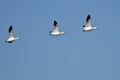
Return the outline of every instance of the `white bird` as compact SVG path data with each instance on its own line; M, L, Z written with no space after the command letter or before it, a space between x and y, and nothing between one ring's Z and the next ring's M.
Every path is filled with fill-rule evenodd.
M86 25L83 26L84 30L83 28L83 31L86 32L93 30L98 29L98 27L92 27L91 22L91 18L90 14L89 14L86 19Z
M59 29L58 24L56 20L54 20L53 27L54 25L54 30L52 31L50 31L50 35L54 36L58 36L59 35L64 34L64 32L60 32Z
M16 37L14 37L14 32L12 26L12 24L9 28L8 32L9 34L9 38L5 41L8 43L12 43L14 41L19 39L19 37L14 38Z

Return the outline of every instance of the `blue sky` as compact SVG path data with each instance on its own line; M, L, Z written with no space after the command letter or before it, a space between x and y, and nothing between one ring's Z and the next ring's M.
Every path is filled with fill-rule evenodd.
M1 0L0 3L0 80L120 80L120 52L120 35L119 37L120 31L119 23L120 13L119 0L99 0L101 1L93 0L49 0L18 0L20 1L14 0ZM92 18L92 25L99 27L99 30L95 30L87 33L82 32L82 27L85 23L87 14L90 14ZM10 25L13 25L15 36L19 36L21 39L16 41L11 44L8 44L4 42L8 37L8 29ZM49 36L49 31L53 30L53 21L57 19L61 32L63 30L66 34L55 37Z

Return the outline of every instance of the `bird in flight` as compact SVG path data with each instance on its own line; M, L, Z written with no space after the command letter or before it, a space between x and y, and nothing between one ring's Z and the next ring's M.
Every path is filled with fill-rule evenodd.
M54 30L52 31L50 31L50 35L54 36L58 36L59 35L64 34L64 32L60 32L59 30L58 23L55 19L53 25L54 26Z
M93 30L95 30L99 28L97 27L92 27L91 22L91 18L90 14L89 14L86 19L86 25L83 26L83 31L86 32Z
M14 41L19 39L19 37L14 37L14 33L12 25L9 27L8 34L9 32L9 36L8 39L4 42L11 43Z

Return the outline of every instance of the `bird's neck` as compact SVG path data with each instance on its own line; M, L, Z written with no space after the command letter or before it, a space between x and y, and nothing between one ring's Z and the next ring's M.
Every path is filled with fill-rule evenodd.
M97 28L97 27L93 27L94 30L99 28Z
M21 38L17 37L15 39L17 40Z
M60 32L60 34L64 34L64 32Z

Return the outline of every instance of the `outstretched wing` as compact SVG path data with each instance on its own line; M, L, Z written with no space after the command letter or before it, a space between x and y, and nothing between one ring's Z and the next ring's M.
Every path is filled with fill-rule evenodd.
M13 31L12 24L9 28L8 32L9 34L9 38L12 37L14 37L14 32Z
M54 27L54 31L58 31L59 27L58 29L58 24L56 20L54 20L54 25L53 23Z
M90 14L89 14L86 19L86 27L91 27L91 18Z

